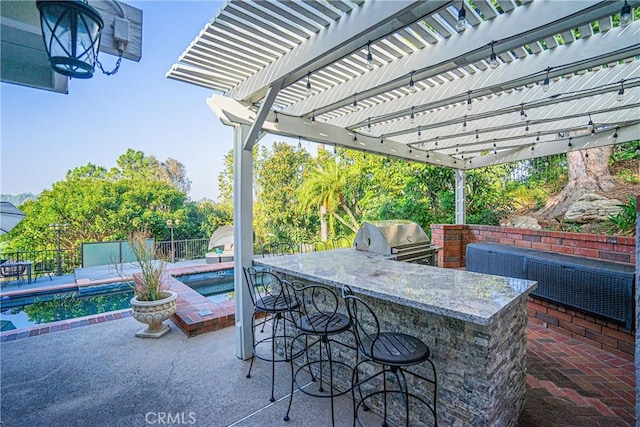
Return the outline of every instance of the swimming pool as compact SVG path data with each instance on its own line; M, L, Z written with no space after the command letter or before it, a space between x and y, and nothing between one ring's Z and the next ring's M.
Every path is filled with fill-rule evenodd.
M124 282L117 285L110 284L103 289L93 288L93 292L88 294L85 290L81 295L76 291L55 292L48 294L15 297L11 298L5 297L0 298L0 331L24 328L46 323L121 310L130 308L130 300L133 296L133 291L127 290L129 286ZM233 299L233 290L234 284L233 269L179 276L175 277L215 303Z

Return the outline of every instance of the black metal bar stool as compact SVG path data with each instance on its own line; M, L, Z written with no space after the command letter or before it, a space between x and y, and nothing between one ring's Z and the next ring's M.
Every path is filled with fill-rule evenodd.
M275 401L274 392L275 370L275 363L289 361L287 346L287 340L291 340L294 335L287 335L287 323L294 323L291 313L299 308L300 304L297 299L293 286L269 271L259 271L252 267L244 267L244 274L253 303L254 309L251 328L253 344L253 355L246 378L250 378L253 365L255 358L271 362L272 370L271 393L270 402ZM260 333L264 333L265 324L270 320L272 321L270 333L264 338L256 339L256 328L261 325ZM281 354L278 354L277 347L281 345ZM278 331L282 321L282 332ZM261 352L262 347L267 350Z
M339 312L341 297L330 287L318 284L304 285L298 281L294 284L300 283L301 287L296 286L297 295L301 305L299 318L296 322L297 333L290 346L291 384L291 391L288 408L284 420L289 421L295 386L303 393L311 396L331 399L331 419L334 426L334 397L340 396L350 391L350 386L345 385L339 390L334 382L334 369L344 369L345 374L351 373L354 364L346 364L347 357L343 356L339 359L335 358L331 345L336 344L355 354L357 362L357 353L356 348L348 343L334 338L339 334L347 332L352 334L350 317L346 314ZM319 381L319 386L317 390L304 387L300 382L299 375L302 371L311 373L312 382ZM307 359L297 366L296 359L303 356ZM355 335L352 335L352 341L355 345ZM328 374L328 382L324 377Z
M361 407L365 411L369 409L367 402L378 399L381 394L383 407L383 426L387 426L388 410L388 396L394 394L399 395L404 406L405 418L405 425L410 426L410 403L415 400L425 405L433 416L434 426L437 426L436 406L437 382L435 367L430 358L430 350L424 342L413 336L402 333L380 331L380 325L375 313L368 304L354 294L348 286L344 286L342 292L356 338L358 350L363 359L354 366L352 377L352 391L354 410L353 426L360 422L358 418L358 412ZM431 403L424 399L425 390L410 390L407 381L407 375L418 379L432 387L433 391ZM429 363L433 373L433 378L428 378L405 369L425 362ZM359 368L365 363L380 366L381 370L360 379ZM382 375L382 390L376 389L367 391L363 393L362 386ZM394 377L397 383L397 388L392 388L388 376ZM416 386L419 381L412 381L412 387ZM356 390L360 397L356 400Z

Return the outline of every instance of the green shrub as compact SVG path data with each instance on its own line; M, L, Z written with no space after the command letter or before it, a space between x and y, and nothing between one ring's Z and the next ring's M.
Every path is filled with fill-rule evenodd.
M621 204L621 211L615 215L608 215L607 223L610 227L610 233L615 234L630 235L634 234L636 224L637 206L635 197L630 197L627 203Z

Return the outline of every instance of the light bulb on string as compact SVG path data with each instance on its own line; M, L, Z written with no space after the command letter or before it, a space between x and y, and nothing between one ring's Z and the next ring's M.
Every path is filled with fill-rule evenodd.
M622 8L620 14L620 25L624 27L629 25L631 23L632 19L631 12L631 8L627 1L628 0L625 0L625 3Z
M619 102L623 101L624 99L624 95L625 91L624 86L624 81L621 81L620 84L621 86L617 93L617 98L615 99Z
M494 48L495 41L491 41L491 54L489 60L489 64L490 68L495 69L499 66L499 64L497 56L495 53Z
M413 79L413 75L415 71L411 71L410 75L409 88L410 92L413 93L417 92L417 88L415 86L415 82Z
M542 89L545 93L546 92L549 90L550 86L550 82L549 73L551 69L549 68L547 68L545 78L543 82Z
M369 69L373 69L374 67L373 56L371 52L370 45L370 41L367 45L367 53L366 60L367 68Z
M458 12L458 16L457 21L455 26L456 30L461 31L465 30L466 28L465 22L466 20L466 14L464 6L464 1L463 1Z

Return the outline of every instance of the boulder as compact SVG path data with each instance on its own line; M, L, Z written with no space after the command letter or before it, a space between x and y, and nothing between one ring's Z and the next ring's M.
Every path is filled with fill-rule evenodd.
M611 215L615 215L620 212L622 203L616 199L611 199L595 194L585 194L570 206L564 217L565 221L574 223L583 224L595 222L603 222Z
M542 229L538 222L535 218L527 216L515 216L517 217L510 218L505 224L501 224L502 226L507 227L521 228L530 229Z

